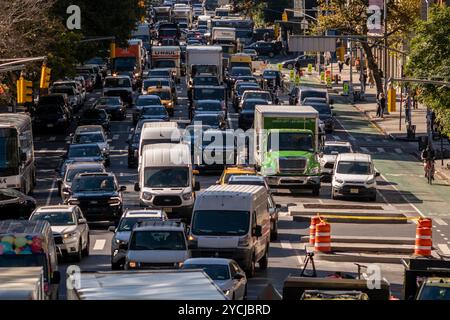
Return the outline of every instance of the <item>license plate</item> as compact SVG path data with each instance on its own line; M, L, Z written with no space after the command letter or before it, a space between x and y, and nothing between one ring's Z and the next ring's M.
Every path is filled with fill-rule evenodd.
M350 191L350 193L354 194L358 194L359 192L360 191L356 188L351 188Z
M89 203L94 204L98 204L98 201L92 201Z
M166 213L170 213L174 210L171 208L164 208L164 210Z
M47 127L54 127L54 124L47 124Z

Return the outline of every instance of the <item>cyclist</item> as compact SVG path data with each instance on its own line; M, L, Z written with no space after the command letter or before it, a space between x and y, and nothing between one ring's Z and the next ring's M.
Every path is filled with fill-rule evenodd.
M429 144L427 147L427 148L422 151L421 158L423 162L424 160L424 174L426 178L427 176L427 169L429 169L431 165L432 172L434 172L434 167L435 153L433 149Z

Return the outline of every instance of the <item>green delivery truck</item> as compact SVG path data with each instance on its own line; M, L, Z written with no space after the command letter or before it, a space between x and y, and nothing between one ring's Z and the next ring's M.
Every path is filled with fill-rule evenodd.
M307 106L303 107L283 105L257 105L255 109L254 132L254 160L257 168L266 179L271 188L280 189L311 189L314 195L318 196L320 192L320 165L318 160L319 140L319 114L314 108Z

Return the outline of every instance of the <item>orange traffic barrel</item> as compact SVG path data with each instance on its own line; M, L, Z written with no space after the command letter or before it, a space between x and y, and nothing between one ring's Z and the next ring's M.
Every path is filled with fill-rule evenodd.
M316 229L316 225L320 223L321 219L319 215L311 217L311 223L309 229L309 244L314 245L315 243L315 237Z
M431 256L432 248L432 229L428 227L423 227L417 226L416 230L416 234L415 245L414 255L419 256Z
M331 250L331 228L330 224L325 221L322 220L319 224L316 225L315 242L315 243L314 247L316 252L330 252Z
M421 227L432 228L432 220L429 218L420 218L418 221L418 227Z

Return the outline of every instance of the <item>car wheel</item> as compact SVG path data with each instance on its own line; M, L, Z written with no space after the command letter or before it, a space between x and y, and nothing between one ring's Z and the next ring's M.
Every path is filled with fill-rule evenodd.
M268 266L268 247L267 245L266 251L264 255L260 260L258 263L259 264L259 268L262 270L266 270Z
M276 241L278 238L278 232L277 228L278 230L277 223L275 222L273 222L274 226L271 234L271 241Z
M117 270L123 270L123 268L122 268L120 263L115 263L111 262L111 269L116 271Z
M90 254L90 236L88 233L88 237L87 241L86 246L83 250L83 256L88 257Z
M255 263L256 265L254 257L253 256L249 267L246 271L245 271L248 278L250 278L254 277L255 273L256 266L255 267Z

